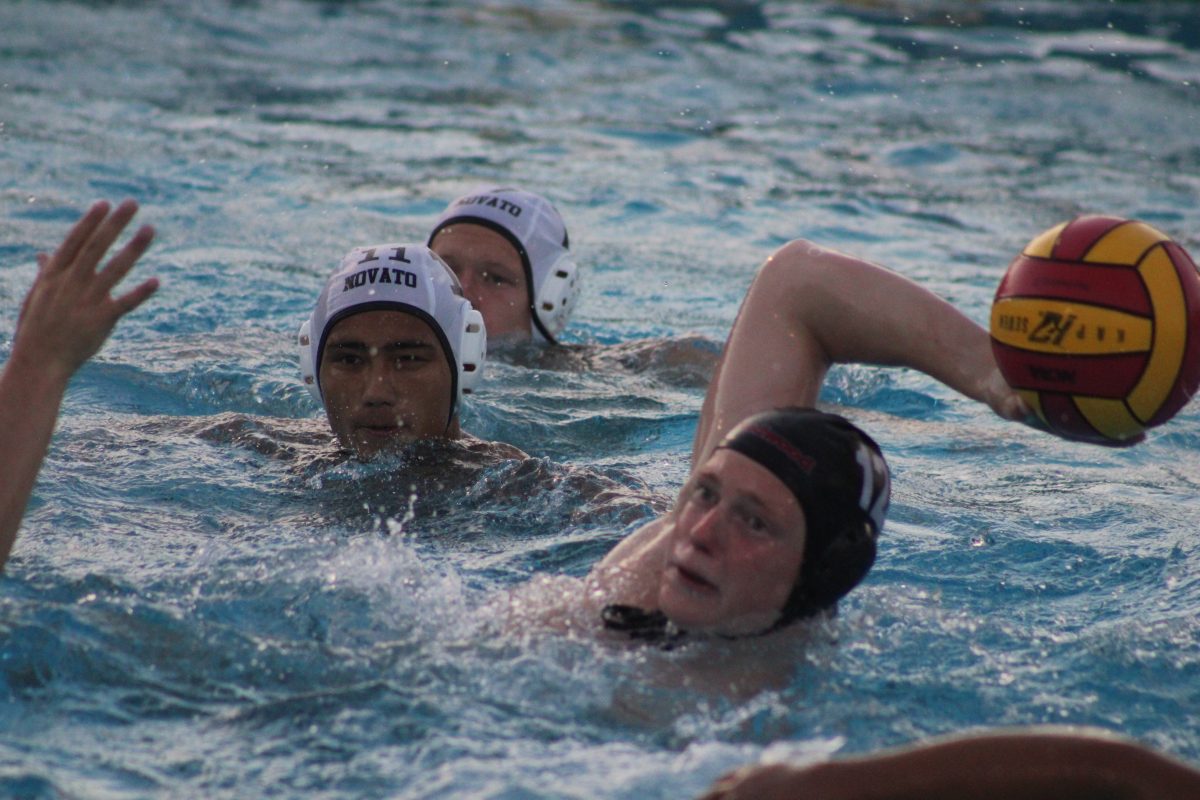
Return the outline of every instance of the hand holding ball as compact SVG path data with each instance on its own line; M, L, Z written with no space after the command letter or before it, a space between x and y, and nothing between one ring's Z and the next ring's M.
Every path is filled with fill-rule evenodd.
M1188 254L1170 238L1145 223L1105 216L1086 216L1056 226L1033 239L1009 267L997 290L990 323L993 351L1001 373L1050 430L1068 438L1110 445L1130 445L1144 438L1144 430L1167 421L1184 406L1200 386L1200 274Z

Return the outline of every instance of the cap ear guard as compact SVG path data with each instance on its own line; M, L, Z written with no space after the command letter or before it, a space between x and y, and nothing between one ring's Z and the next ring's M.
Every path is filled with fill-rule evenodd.
M472 393L482 380L483 367L486 357L486 330L481 312L471 307L464 316L459 349L460 390L462 394Z
M807 545L798 583L785 605L781 621L804 618L830 608L835 608L837 603L866 577L876 558L878 537L882 529L890 502L890 471L877 444L864 433L855 429L859 438L854 454L860 486L856 512L849 521L834 524L831 536L816 537L811 529L810 538L815 541L823 540L829 543L819 550L811 550ZM814 515L813 520L815 524L822 517Z
M315 366L313 362L313 350L311 340L311 319L305 321L300 327L297 337L297 343L299 351L299 364L301 379L318 404L323 405L323 401L317 381Z
M781 624L809 617L827 609L834 608L839 600L846 595L866 577L875 560L877 551L876 534L873 523L865 519L861 522L847 524L824 550L802 564L798 583L786 603L780 620Z
M565 327L577 301L581 288L581 276L577 265L565 249L560 256L548 270L536 292L534 303L534 310L542 326L550 335L550 341L554 341ZM533 325L536 333L539 326Z

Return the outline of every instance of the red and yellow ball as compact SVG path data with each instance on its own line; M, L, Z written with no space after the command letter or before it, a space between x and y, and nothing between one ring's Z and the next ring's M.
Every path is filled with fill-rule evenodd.
M1189 255L1171 238L1146 223L1109 216L1083 216L1050 229L1035 237L1010 265L997 290L990 320L993 351L1002 374L1050 430L1069 438L1109 445L1126 445L1142 440L1145 429L1165 423L1187 403L1200 385L1200 274Z

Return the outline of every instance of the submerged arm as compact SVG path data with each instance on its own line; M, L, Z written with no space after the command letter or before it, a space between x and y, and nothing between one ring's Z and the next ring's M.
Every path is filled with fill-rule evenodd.
M1096 800L1179 800L1200 797L1200 771L1102 731L1034 727L1031 731L1009 731L956 737L868 756L860 756L804 767L773 765L746 768L719 780L701 800L780 800L810 797L825 800L1013 800Z
M760 268L743 303L705 399L693 449L693 465L700 463L725 433L747 416L778 406L814 406L827 371L832 364L854 362L917 368L972 399L984 402L1004 418L1017 419L1025 413L1023 403L1004 381L992 356L989 334L944 300L901 275L865 261L803 241L793 241L779 250Z
M108 203L97 202L74 226L57 250L51 256L39 255L39 272L23 304L11 356L0 375L0 472L0 568L5 563L13 545L23 513L54 430L60 405L71 377L82 364L99 350L120 317L137 307L155 291L158 281L151 279L115 299L110 293L151 243L154 230L143 226L102 270L97 265L136 212L136 204L128 200L110 212Z

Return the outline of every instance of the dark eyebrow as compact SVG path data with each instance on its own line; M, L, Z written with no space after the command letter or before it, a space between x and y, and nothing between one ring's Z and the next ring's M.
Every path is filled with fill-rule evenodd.
M735 496L735 501L752 510L767 515L772 515L774 510L761 500L756 494L744 492L737 492Z
M423 340L418 339L414 340L398 340L387 344L383 347L388 350L400 350L433 349L434 345L430 342ZM364 352L370 349L366 343L359 340L350 339L345 341L331 341L325 345L327 349L347 350Z
M507 264L498 260L492 259L478 261L476 265L486 268L514 269L518 269L518 266Z
M333 349L333 348L349 350L365 350L368 348L364 342L354 340L340 341L331 341L326 344L327 349Z
M397 340L386 345L385 348L392 351L399 350L428 349L433 350L435 346L433 343L425 340Z
M464 267L468 266L476 269L493 270L500 270L511 271L520 269L519 266L510 265L489 256L484 256L480 258L471 260L462 259L451 256L443 256L443 258L452 269L459 267Z
M732 497L735 502L761 513L771 514L774 510L755 493L737 490ZM696 475L696 481L710 483L723 488L723 484L715 471L702 468Z

